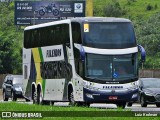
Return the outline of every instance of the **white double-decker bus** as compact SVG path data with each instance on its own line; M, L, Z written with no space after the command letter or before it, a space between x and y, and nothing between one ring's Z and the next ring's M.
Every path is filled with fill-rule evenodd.
M118 106L125 107L126 103L136 101L138 97L138 90L137 86L138 76L138 47L136 41L134 29L130 20L121 18L91 17L86 17L82 18L76 18L30 26L25 28L24 33L23 63L23 72L24 80L23 93L25 97L31 100L35 103L41 104L42 103L52 103L60 101L69 101L71 104L84 105L88 106L92 103L114 103Z

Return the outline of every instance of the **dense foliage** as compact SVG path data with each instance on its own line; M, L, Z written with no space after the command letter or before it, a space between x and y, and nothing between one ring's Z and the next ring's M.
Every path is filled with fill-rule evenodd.
M146 1L140 0L97 0L93 0L95 4L94 3L94 8L97 8L93 10L94 16L117 17L121 17L130 19L133 23L135 27L135 30L137 39L137 43L142 45L145 49L147 54L147 57L146 62L145 62L143 67L148 69L159 69L160 67L160 21L160 2L157 0L152 1L150 0L144 0Z
M22 64L22 60L21 56L22 50L21 51L22 47L21 45L22 43L22 38L23 32L16 29L16 26L14 26L14 4L12 3L9 4L5 3L0 3L0 74L13 73L21 73Z
M140 44L146 49L147 53L147 59L145 65L144 63L144 68L160 68L160 14L160 4L159 0L153 0L155 1L149 0L93 0L94 10L94 16L121 17L128 18L132 20L135 27L135 29L137 37L138 44ZM17 74L22 72L22 47L23 33L23 29L19 28L14 25L14 3L4 3L0 2L0 74L9 73L13 73Z
M147 53L147 60L145 64L144 65L145 68L160 68L160 26L159 28L160 24L160 13L158 13L154 15L147 20L141 23L139 27L137 27L137 35L138 43L142 45L145 49Z

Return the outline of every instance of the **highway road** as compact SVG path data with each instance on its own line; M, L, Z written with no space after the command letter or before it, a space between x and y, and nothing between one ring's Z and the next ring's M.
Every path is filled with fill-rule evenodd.
M141 105L137 103L136 103L131 106L133 107L127 107L127 105L125 109L128 109L132 111L143 111L141 112L146 111L159 111L160 113L160 108L157 108L156 105L149 105L146 107L141 107ZM117 106L114 104L91 104L90 107L102 109L117 109ZM55 102L55 104L53 105L58 106L68 106L68 102ZM17 103L21 103L32 104L32 102L25 102L25 100L21 99L20 98L17 102ZM7 102L11 102L11 100L7 101L0 100L0 102L7 103Z
M160 108L157 108L156 105L149 105L146 107L141 107L141 105L136 103L131 106L133 107L127 107L124 109L128 109L132 111L159 111L160 113ZM117 106L114 104L91 104L90 107L104 109L117 109ZM55 106L68 106L68 102L63 102L65 103L61 102L57 102L56 101ZM23 99L18 99L18 101L16 102L21 103L32 104L32 102L25 102L25 100ZM1 88L0 91L0 102L4 102L5 103L10 102L12 101L9 99L10 100L6 102L5 100L5 102L2 100Z

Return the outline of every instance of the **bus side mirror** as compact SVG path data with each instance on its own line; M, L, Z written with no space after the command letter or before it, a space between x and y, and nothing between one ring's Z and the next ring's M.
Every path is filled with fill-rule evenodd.
M81 46L80 51L80 58L83 63L85 60L85 51L83 47L84 46Z
M138 45L138 49L141 53L141 62L144 63L146 59L146 52L144 48L140 45Z
M139 89L142 90L143 88L143 86L139 86Z

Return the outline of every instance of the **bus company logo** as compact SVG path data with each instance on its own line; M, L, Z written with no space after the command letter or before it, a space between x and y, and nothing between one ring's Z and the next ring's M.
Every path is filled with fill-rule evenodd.
M2 118L11 118L12 116L11 117L11 112L2 112Z
M83 13L83 3L74 3L74 13Z
M51 50L47 50L46 55L46 57L56 57L61 56L61 49L53 49Z
M103 86L103 89L113 89L111 90L118 89L123 89L123 86Z

